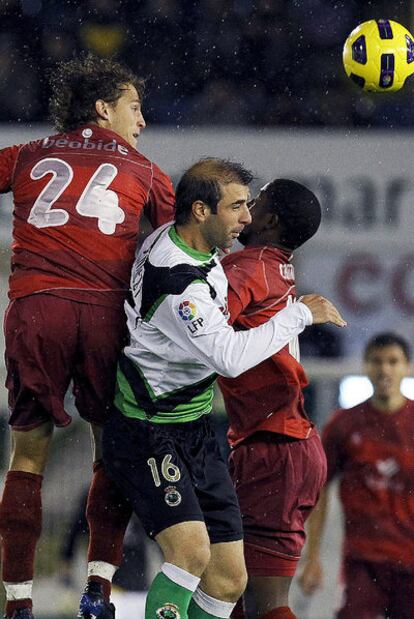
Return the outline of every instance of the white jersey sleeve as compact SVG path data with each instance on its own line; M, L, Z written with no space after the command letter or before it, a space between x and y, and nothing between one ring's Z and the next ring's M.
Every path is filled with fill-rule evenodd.
M152 324L174 343L214 370L217 374L227 377L235 377L275 354L304 330L306 326L312 324L312 314L305 304L298 302L285 308L263 325L244 331L235 331L228 323L224 315L211 298L209 287L204 283L195 282L189 285L181 295L168 295L160 305L152 318Z

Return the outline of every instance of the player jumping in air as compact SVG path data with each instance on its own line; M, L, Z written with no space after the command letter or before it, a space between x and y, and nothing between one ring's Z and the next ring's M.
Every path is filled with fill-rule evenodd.
M326 475L326 462L319 435L306 415L302 390L308 383L305 373L299 362L298 338L293 338L279 352L236 378L222 377L219 381L229 419L230 469L240 505L243 521L245 558L249 580L256 601L258 617L269 619L290 619L295 616L289 607L289 591L305 539L304 523L317 500ZM320 224L321 210L316 196L304 186L291 180L278 179L263 187L252 209L253 220L240 237L245 249L225 257L222 263L229 282L229 304L230 322L238 332L247 333L297 303L292 252L315 234ZM241 601L232 616L245 617Z
M51 115L58 134L30 143L0 150L0 192L13 192L14 205L12 272L10 278L10 302L5 318L7 380L13 448L0 509L0 528L3 561L2 576L6 592L6 619L32 619L32 588L35 548L41 532L41 493L42 477L54 428L69 425L71 418L64 408L64 396L72 380L76 406L81 416L90 422L94 438L94 472L87 508L90 536L88 555L88 585L81 602L79 617L111 619L115 615L109 603L110 582L122 555L122 540L130 511L105 475L101 461L101 429L108 416L109 403L113 400L117 358L125 333L123 303L129 287L130 268L135 254L140 217L144 212L154 227L172 219L174 195L170 179L154 164L136 151L137 138L146 125L141 110L143 81L114 61L88 57L62 64L52 79Z
M309 529L302 572L299 581L305 593L311 594L323 583L320 555L320 544L326 519L330 482L336 477L340 477L340 499L344 509L345 539L343 549L343 574L345 588L342 606L336 615L337 619L376 619L383 616L392 619L409 619L413 618L414 596L414 403L401 393L401 382L411 371L409 346L404 339L394 333L379 333L367 343L364 355L365 369L375 391L370 399L350 409L336 411L326 425L322 437L328 464L328 485L322 492L319 504L309 520Z
M104 460L108 472L131 503L149 536L156 539L164 554L164 564L150 587L147 599L145 619L209 619L229 617L246 584L240 512L225 461L220 455L209 417L212 407L213 385L217 374L236 376L277 352L310 323L331 321L342 326L344 322L333 305L317 295L311 295L283 310L264 324L249 331L235 332L228 323L227 300L227 281L215 248L229 248L251 219L248 207L251 174L239 164L218 159L205 159L193 165L184 175L176 190L176 224L162 227L145 240L132 270L133 305L126 304L130 342L120 357L115 405L117 411L105 427L103 440Z

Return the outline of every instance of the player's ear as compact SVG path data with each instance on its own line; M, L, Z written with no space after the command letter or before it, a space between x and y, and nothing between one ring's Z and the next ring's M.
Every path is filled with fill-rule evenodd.
M196 200L192 205L192 211L193 215L198 222L200 223L205 221L207 217L211 210L209 206L203 202L199 200Z
M274 230L278 228L279 227L280 219L277 213L268 212L265 217L264 225L264 229L269 230Z
M100 118L103 120L109 120L109 107L108 103L101 99L98 99L95 103L95 109L98 116Z

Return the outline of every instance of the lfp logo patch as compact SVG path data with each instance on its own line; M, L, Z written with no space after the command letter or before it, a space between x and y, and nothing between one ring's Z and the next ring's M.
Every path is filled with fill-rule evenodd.
M186 300L179 304L178 313L182 320L187 321L191 321L195 319L198 313L196 305L190 301Z

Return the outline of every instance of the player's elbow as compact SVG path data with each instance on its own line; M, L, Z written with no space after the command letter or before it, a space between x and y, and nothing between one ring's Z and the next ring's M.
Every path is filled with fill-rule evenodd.
M220 375L226 378L235 378L245 371L246 368L243 365L244 352L240 346L235 347L233 339L235 335L233 331L231 339L228 334L217 342L213 354L215 371Z
M243 369L241 369L239 364L235 363L226 363L226 365L218 370L218 374L226 378L235 378L239 376L243 371Z

